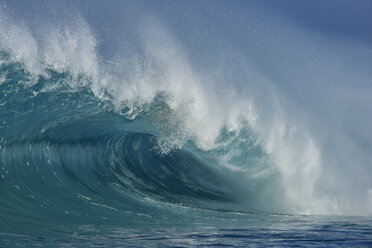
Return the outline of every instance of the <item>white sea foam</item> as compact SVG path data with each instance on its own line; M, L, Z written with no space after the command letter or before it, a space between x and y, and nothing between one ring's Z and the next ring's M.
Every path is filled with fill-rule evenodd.
M80 75L85 75L93 80L97 80L98 70L96 48L96 40L85 21L79 17L74 18L70 23L63 23L59 25L47 24L41 24L38 30L32 30L25 24L10 18L4 13L4 10L0 10L0 29L1 35L0 46L3 52L7 52L11 55L11 60L23 63L27 71L34 75L44 74L46 68L51 68L60 72L68 72L74 79Z

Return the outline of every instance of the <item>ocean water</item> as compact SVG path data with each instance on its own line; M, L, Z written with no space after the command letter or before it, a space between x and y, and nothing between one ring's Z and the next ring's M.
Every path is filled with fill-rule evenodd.
M162 3L121 1L106 3L79 1L72 3L53 1L38 1L30 3L1 1L0 14L0 247L249 247L271 246L276 247L372 247L372 228L371 119L370 48L357 42L313 33L295 22L267 10L268 6L249 3L193 3L186 8L182 2L172 3L165 9ZM246 24L232 32L236 22ZM221 20L225 26L213 29ZM182 18L173 17L177 12Z

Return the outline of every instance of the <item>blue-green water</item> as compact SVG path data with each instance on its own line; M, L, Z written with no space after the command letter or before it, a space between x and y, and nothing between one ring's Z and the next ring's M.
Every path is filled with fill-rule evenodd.
M127 227L125 218L116 221L108 220L101 220L99 224L94 224L92 220L86 224L65 225L60 222L49 222L45 221L37 223L37 230L32 231L32 227L20 235L19 230L25 230L29 224L16 229L18 233L5 232L1 233L2 246L13 247L17 245L26 247L39 246L53 247L57 246L88 247L210 247L260 247L264 246L275 247L368 247L372 246L371 233L371 220L359 217L302 216L290 215L280 215L241 213L229 213L216 211L194 210L167 206L167 212L159 216L155 215L138 217L137 227Z
M372 189L368 162L369 136L357 136L358 132L346 131L337 126L327 129L327 121L360 105L363 113L364 98L358 98L358 105L350 104L323 119L323 112L296 105L297 97L305 91L300 87L286 91L274 83L268 83L260 73L241 66L243 59L239 65L223 56L219 60L225 65L221 68L211 62L206 66L193 55L200 47L188 50L187 39L178 42L158 19L143 15L143 23L122 24L124 31L106 18L103 23L104 30L90 19L93 12L102 13L94 7L81 10L83 14L53 14L43 22L43 11L32 5L35 17L21 21L17 20L18 2L12 10L8 10L5 2L0 12L0 247L224 247L300 247L372 247L372 221L371 217ZM323 101L322 108L332 109L332 103L326 101L318 94L314 94L312 102ZM121 55L112 55L106 50L115 46L121 42ZM359 123L360 133L369 120L361 118ZM116 4L106 6L115 16ZM109 37L123 33L129 37L106 38L107 32ZM64 9L56 2L50 1L52 8ZM224 46L221 53L235 54ZM319 132L316 127L320 123L326 132ZM137 30L135 36L125 24ZM329 94L341 105L343 100ZM226 69L230 63L239 69ZM204 48L202 56L209 56ZM352 139L343 138L351 133Z

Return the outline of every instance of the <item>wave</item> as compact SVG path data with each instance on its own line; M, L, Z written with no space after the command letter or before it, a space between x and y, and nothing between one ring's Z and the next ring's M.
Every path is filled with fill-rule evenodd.
M223 209L232 211L254 209L263 211L271 208L259 205L264 203L264 192L271 188L263 184L262 178L270 179L274 178L273 172L265 172L265 176L258 176L264 171L265 153L257 146L247 129L245 139L240 135L225 131L220 135L218 148L202 151L194 142L181 140L182 135L173 133L179 127L177 122L171 122L176 118L167 101L167 96L161 93L150 103L130 109L128 105L119 110L112 100L113 96L108 93L105 97L95 95L91 90L92 82L82 74L76 79L67 72L58 72L47 67L45 73L36 77L26 70L21 62L11 62L9 53L3 52L0 70L4 78L0 86L2 103L1 110L3 119L1 144L2 192L3 213L39 217L40 211L53 215L64 214L82 217L82 207L91 204L90 216L95 214L94 207L103 208L110 212L133 213L140 214L144 199L152 201L204 209ZM235 180L245 180L245 176L239 175L242 170L234 172L221 165L217 158L229 155L231 149L251 143L246 149L251 155L247 158L256 163L252 167L252 180L243 187L237 184ZM157 211L147 208L141 213L146 215ZM75 86L70 84L74 79L83 82ZM266 197L265 203L273 200ZM14 205L20 208L8 209ZM240 156L233 156L236 161Z
M16 221L17 216L28 216L36 219L57 216L69 223L81 219L106 217L114 221L117 216L124 216L128 224L142 218L161 217L174 206L217 211L238 211L306 213L353 213L351 199L333 192L324 181L335 171L324 164L329 156L324 154L321 141L307 125L306 120L295 108L288 108L290 101L281 90L259 71L244 63L228 73L218 70L206 73L192 63L189 54L159 21L149 17L139 24L134 50L117 57L106 57L101 54L99 37L85 19L78 15L65 22L43 24L34 30L7 16L3 9L0 16L0 31L3 35L0 44L0 132L1 218ZM357 212L365 212L369 203L365 203ZM245 85L237 83L241 78L248 81Z

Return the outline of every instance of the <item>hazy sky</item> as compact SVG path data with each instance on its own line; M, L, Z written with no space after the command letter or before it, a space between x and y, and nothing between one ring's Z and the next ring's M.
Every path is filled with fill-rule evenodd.
M191 25L196 29L195 25L204 26L222 25L214 28L231 28L229 34L237 35L234 31L241 32L248 23L237 28L239 21L244 21L248 16L252 16L257 11L264 12L268 15L277 15L286 17L312 30L342 37L361 41L372 45L372 1L366 0L324 0L302 1L294 0L234 1L151 1L112 1L108 4L103 1L44 1L0 0L3 4L16 13L20 13L27 18L38 16L42 13L46 15L66 15L71 14L71 10L75 10L87 18L102 23L105 18L105 25L110 24L109 19L115 22L123 18L118 16L127 16L125 18L140 18L143 13L154 14L161 19L178 28L181 33L187 25ZM261 10L258 10L253 6L257 6Z

